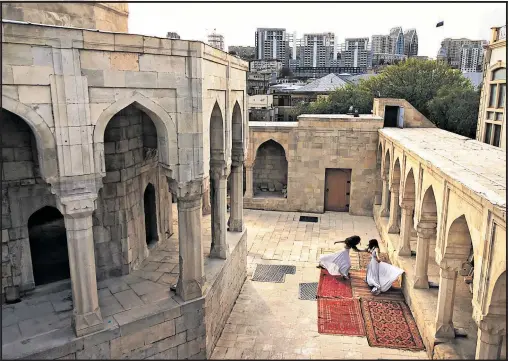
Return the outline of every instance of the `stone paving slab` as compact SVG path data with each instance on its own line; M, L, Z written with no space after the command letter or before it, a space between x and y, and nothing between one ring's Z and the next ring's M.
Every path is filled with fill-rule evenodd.
M334 242L355 234L361 237L361 247L365 247L370 238L380 238L372 217L351 216L346 213L328 212L320 215L318 223L304 224L297 219L306 213L249 210L245 209L244 215L248 231L248 276L212 356L213 359L372 359L428 359L424 351L417 352L369 347L367 338L319 334L317 330L317 314L316 303L298 299L300 283L318 282L320 270L315 267L322 248L335 252L342 249L343 245L334 245ZM284 283L251 282L251 277L257 264L296 265L296 274L286 274Z

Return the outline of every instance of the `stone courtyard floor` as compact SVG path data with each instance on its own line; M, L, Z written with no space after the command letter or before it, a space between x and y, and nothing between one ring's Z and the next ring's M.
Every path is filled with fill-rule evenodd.
M343 247L332 243L355 234L362 238L361 246L365 246L370 238L380 238L372 217L352 216L346 213L307 214L292 212L279 212L250 210L244 209L245 224L248 228L248 276L227 323L212 355L213 359L345 359L428 359L425 351L416 352L384 348L374 348L369 346L366 337L356 337L319 334L317 330L317 301L298 300L299 282L318 282L319 271L316 267L318 256L325 250L339 250ZM251 282L253 271L258 263L265 264L287 264L296 266L296 275L287 274L284 283ZM318 216L319 223L298 222L301 215Z

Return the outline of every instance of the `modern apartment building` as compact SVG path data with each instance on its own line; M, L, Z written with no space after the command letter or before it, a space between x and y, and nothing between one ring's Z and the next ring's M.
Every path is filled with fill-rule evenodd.
M484 55L484 49L480 46L464 45L461 50L461 61L460 70L463 72L482 72L483 59Z
M334 33L328 32L323 33L312 33L304 34L302 39L295 40L292 50L293 51L292 58L293 62L291 64L295 66L308 67L315 67L332 66L337 59L337 48L336 39Z
M263 60L257 59L249 62L249 68L250 72L259 73L279 73L282 69L282 63L280 60L276 59L265 59Z
M416 29L409 29L404 32L404 54L409 57L414 57L418 55L418 38L417 34Z
M224 37L222 34L218 34L216 31L216 29L214 29L214 31L210 34L208 36L208 44L213 47L224 51Z
M404 54L405 44L405 40L403 31L401 27L395 27L390 30L389 38L390 36L390 53L393 54L402 55Z
M279 59L285 66L288 64L289 46L289 42L293 40L292 34L288 34L284 28L259 28L256 30L255 37L256 59Z
M506 34L506 26L492 28L492 35L489 43L486 47L486 52L484 56L483 69L483 87L481 93L476 140L507 150L507 124L506 120L507 116L506 110L507 104L506 91L507 93L507 57Z
M346 38L344 43L341 46L341 65L347 67L360 67L366 69L371 68L372 64L372 55L370 47L369 38Z
M445 62L454 68L459 69L461 68L461 58L463 46L482 47L488 43L484 40L472 40L464 38L459 39L445 38L441 43L441 47L437 55L437 60L441 60Z
M372 38L372 49L373 53L391 53L391 39L389 35L373 35Z

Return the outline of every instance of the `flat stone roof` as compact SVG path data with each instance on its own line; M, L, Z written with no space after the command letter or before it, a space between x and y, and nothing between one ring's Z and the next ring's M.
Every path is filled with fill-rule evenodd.
M506 181L507 177L506 152L500 148L488 145L478 141L437 128L408 128L404 129L394 128L384 128L379 130L383 135L415 154L423 160L429 162L446 175L487 200L495 206L506 207Z
M278 121L272 122L250 121L249 123L249 127L298 127L298 125L299 125L297 121L291 122L276 122Z

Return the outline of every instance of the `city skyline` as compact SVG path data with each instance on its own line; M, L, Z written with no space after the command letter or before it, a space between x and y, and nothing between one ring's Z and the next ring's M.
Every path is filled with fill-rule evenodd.
M448 37L453 38L488 39L491 26L500 26L506 23L504 3L432 3L348 4L326 3L294 3L290 4L280 3L269 4L237 3L239 4L205 3L198 4L188 3L130 3L129 32L164 37L168 31L177 31L182 39L206 41L206 34L214 29L225 37L225 49L232 45L245 46L254 46L256 28L271 27L286 28L288 32L296 32L299 38L305 33L334 32L340 44L346 38L371 37L375 35L386 34L392 27L415 28L419 36L419 56L427 56L436 58L442 40ZM444 21L445 25L439 28L434 27L440 21ZM181 14L192 14L192 22ZM238 16L240 12L250 13L249 17ZM274 21L274 14L287 15L278 17ZM458 16L458 6L461 6L461 16ZM306 14L307 18L303 22L301 14ZM147 15L151 18L151 22L146 22ZM342 14L341 21L338 21L338 14Z

